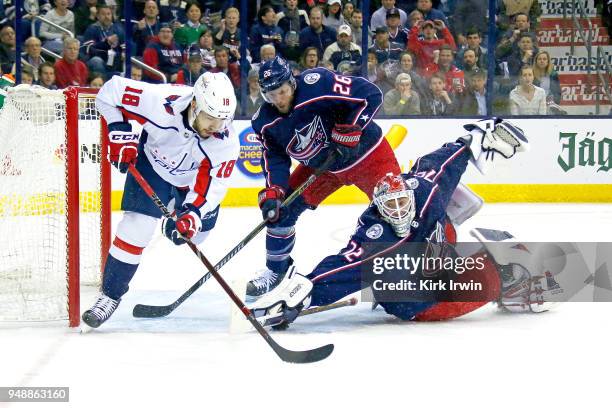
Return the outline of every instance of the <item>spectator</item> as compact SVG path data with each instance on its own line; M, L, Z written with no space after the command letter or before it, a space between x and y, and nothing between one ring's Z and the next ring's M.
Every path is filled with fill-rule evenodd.
M85 63L79 60L79 49L80 43L76 38L68 37L64 40L63 47L63 57L55 62L56 83L59 89L71 86L87 86L88 82L89 71Z
M264 102L261 95L258 78L258 71L259 70L255 69L250 70L247 79L248 85L247 109L246 114L249 116L253 116L255 113Z
M424 70L426 66L434 61L434 56L441 46L445 44L449 46L453 50L457 49L452 35L444 23L440 20L433 21L427 20L419 23L410 30L408 42L408 49L414 53L416 57L416 65L420 70ZM442 39L438 39L436 35L437 32L441 33ZM419 38L419 34L422 34L423 38Z
M352 42L361 46L363 41L362 39L362 35L363 15L362 11L358 9L354 9L350 19L350 24L353 39ZM372 41L369 34L366 35L368 48L372 45Z
M445 89L445 78L443 74L435 72L429 80L430 92L429 98L426 104L426 111L423 113L436 116L447 116L455 114L458 109L458 104L453 94L449 94Z
M260 51L261 63L275 58L276 54L276 50L272 44L264 44L260 49Z
M386 26L387 11L395 7L396 0L382 0L381 2L382 4L380 8L375 11L372 15L370 22L370 31L375 32L377 28L381 27ZM405 26L408 20L406 12L403 10L399 10L400 16L400 22L401 26Z
M375 52L368 50L367 59L367 79L371 82L378 84L379 82L379 72L376 54Z
M420 97L421 107L421 111L425 110L423 105L426 101L425 95L429 92L428 85L427 81L420 75L415 71L414 66L414 56L408 51L404 51L400 56L400 60L399 73L404 73L409 75L411 79L411 85L412 89L418 93Z
M456 34L457 42L459 46L464 47L468 44L468 38L470 32L484 33L488 32L487 20L488 14L488 2L481 0L462 0L457 2L455 12L453 16L453 27ZM479 59L482 60L482 56L478 55Z
M475 29L470 29L466 34L466 45L457 53L456 60L456 64L460 69L464 69L463 64L464 56L464 52L469 49L474 51L478 62L478 67L482 69L487 69L487 50L481 46L482 39L479 31Z
M309 27L304 28L300 33L300 48L305 49L312 46L316 48L320 56L322 56L326 48L334 42L336 41L337 34L334 29L323 25L323 13L321 9L317 7L313 7L310 11L309 19L310 23Z
M534 78L533 67L526 65L519 70L520 77L519 83L510 93L510 111L512 115L547 115L546 93L543 89L533 84Z
M99 89L103 86L105 81L104 76L104 74L95 72L90 75L90 76L88 80L89 86L91 88L95 89Z
M417 92L413 91L411 86L412 82L410 75L405 73L399 73L395 80L395 88L385 94L383 107L386 115L416 115L420 114L420 98Z
M281 12L276 15L278 26L284 31L283 46L284 46L283 53L287 60L298 61L302 53L302 50L299 45L299 34L301 30L307 27L309 23L309 19L306 11L297 8L297 0L285 0L286 8Z
M425 21L424 18L423 13L422 13L418 10L414 9L408 16L408 22L407 27L409 30L413 27L418 26L419 23Z
M463 114L473 116L477 115L480 116L487 116L486 86L487 75L485 71L480 70L467 78L468 88L461 101L462 111Z
M25 42L25 51L22 55L22 59L26 61L34 69L33 74L35 82L38 80L38 69L40 65L46 61L41 55L41 51L42 47L41 41L36 37L29 37Z
M425 20L429 20L433 21L438 20L442 20L447 27L449 25L448 21L444 13L437 9L433 8L432 0L418 0L416 9L422 13Z
M424 77L429 77L435 73L441 73L445 78L445 90L450 93L461 94L465 87L465 77L464 72L456 67L453 63L454 59L453 50L447 45L443 45L439 51L438 62L429 63L424 72Z
M174 32L175 41L180 48L187 48L198 41L200 35L203 31L207 30L207 26L201 23L200 20L202 16L202 12L199 4L191 1L186 8L187 22L181 27Z
M230 79L234 87L235 93L239 94L240 88L240 70L237 64L229 62L229 54L228 50L222 47L216 47L215 52L216 67L210 71L213 72L222 72L226 74Z
M136 51L137 55L142 55L147 45L154 37L158 35L161 24L159 20L159 9L156 0L147 0L145 3L143 12L144 16L134 27L133 38L136 45Z
M315 68L319 66L319 55L317 47L307 47L302 55L300 62L302 70L310 69Z
M545 90L548 103L549 102L553 102L558 105L561 101L561 91L558 73L554 69L551 61L550 54L546 51L539 51L535 57L535 65L533 69L534 77L534 83L538 86Z
M332 28L337 31L340 25L343 24L343 20L341 6L341 0L328 0L327 5L327 9L324 20L324 25L328 27Z
M502 0L500 3L498 0L499 8L499 16L502 24L512 21L515 17L521 14L527 15L531 21L537 21L542 12L538 0L523 0L519 1L513 0Z
M518 48L509 56L507 61L509 74L514 77L518 75L520 70L523 65L533 65L535 56L537 50L530 35L527 33L522 33L520 39Z
M49 62L44 62L39 66L38 73L38 84L43 87L49 89L53 90L57 89L56 83L55 67Z
M374 44L370 47L369 51L374 52L377 58L378 64L382 64L388 61L399 61L399 57L404 48L401 45L396 43L390 42L388 29L385 25L377 28L375 32L375 39Z
M168 82L175 82L180 68L182 67L182 54L174 42L172 29L168 23L162 23L158 36L146 48L143 55L143 62L148 65L164 73ZM161 82L158 76L150 72L145 72L144 78L146 82L157 83Z
M215 51L213 43L213 36L211 31L205 31L201 33L198 43L203 62L203 67L207 70L209 70L216 67L215 55Z
M131 68L131 79L138 81L142 81L143 75L143 69L135 65L132 65Z
M355 5L349 1L345 3L342 9L342 16L343 24L351 25L350 24L352 15L355 9Z
M230 7L225 12L225 18L221 20L219 28L214 37L215 43L228 49L230 53L230 62L235 62L240 60L240 28L238 27L240 19L240 14L238 9L234 7Z
M351 29L348 25L344 24L339 27L337 35L337 41L326 48L323 57L323 61L328 61L332 63L334 70L338 70L338 64L349 65L349 70L352 71L360 64L361 56L361 47L351 41L352 37Z
M21 78L21 83L24 84L32 85L34 82L34 74L33 69L29 66L24 66L22 67Z
M169 23L172 29L176 29L180 27L181 24L186 24L187 20L186 11L185 11L187 4L184 0L165 0L160 2L160 21L163 23Z
M93 72L105 73L109 76L121 72L123 68L122 59L122 49L121 44L125 43L125 37L123 27L119 24L113 22L113 17L111 8L106 5L101 5L97 7L97 16L98 22L87 28L83 37L84 45L87 50L87 54L91 57L87 62L88 68Z
M69 0L55 0L55 7L46 13L44 18L58 25L74 34L75 32L75 23L74 14L68 8ZM53 26L43 23L40 28L39 37L45 41L43 47L58 54L61 53L63 45L63 40L67 34Z
M389 37L390 41L399 44L403 49L406 48L407 43L408 39L408 31L401 27L399 9L393 8L387 11L386 23L389 33Z
M80 6L74 9L75 29L77 35L83 35L88 26L96 23L98 0L85 0Z
M1 73L4 74L11 73L12 67L16 60L16 38L14 29L10 26L5 26L0 29L0 63Z
M259 52L262 45L267 44L273 44L277 50L282 50L284 34L281 28L276 25L276 15L273 8L270 6L262 6L258 13L259 22L252 27L251 31L249 48L253 62L257 63L260 62L260 56Z
M476 73L483 71L479 66L478 62L478 58L474 50L470 49L466 49L463 54L463 71L466 78L470 77Z
M495 51L496 60L505 61L510 54L518 49L518 45L517 44L523 34L528 34L532 39L533 44L537 44L536 34L532 32L528 14L519 13L514 18L514 24L502 37Z
M191 86L193 86L198 78L206 71L203 67L203 63L202 58L200 52L199 46L195 45L192 45L189 50L188 57L188 63L179 70L178 73L176 83Z

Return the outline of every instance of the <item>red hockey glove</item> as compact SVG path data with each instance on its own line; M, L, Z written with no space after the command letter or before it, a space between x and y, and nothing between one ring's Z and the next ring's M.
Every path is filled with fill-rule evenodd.
M264 219L271 223L274 223L278 221L280 217L280 210L282 202L285 197L285 191L279 186L274 185L261 190L258 194L258 200L259 206L262 211L262 215Z
M169 218L164 218L162 225L162 233L176 245L181 245L186 242L183 238L191 239L201 230L202 224L201 218L198 210L189 206L186 206L181 213L178 214L176 220Z
M126 173L130 164L136 162L138 151L139 134L132 131L132 128L130 124L126 122L116 122L108 125L109 149L108 160L122 173Z
M336 124L331 133L331 138L335 145L335 149L341 157L339 159L344 167L355 161L358 154L358 146L362 132L361 127L357 125L345 124Z

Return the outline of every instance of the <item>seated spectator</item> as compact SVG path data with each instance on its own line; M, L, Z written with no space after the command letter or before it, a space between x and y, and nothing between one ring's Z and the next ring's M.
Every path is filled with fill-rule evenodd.
M520 14L528 15L531 21L537 21L542 12L538 0L523 0L519 1L513 0L501 0L501 2L498 1L499 7L499 14L500 24L508 24L508 22L512 21Z
M260 51L261 63L274 59L276 56L276 51L275 47L271 44L265 44L261 47Z
M546 51L539 51L535 57L535 66L533 67L534 77L534 84L535 84L545 90L548 103L549 102L553 102L558 105L561 101L561 91L559 77L558 73L555 71L551 61L550 54Z
M201 33L198 43L203 62L203 66L206 70L210 70L216 66L215 55L215 49L213 43L213 36L211 31L205 31Z
M187 4L184 0L165 0L160 2L160 21L163 23L169 23L172 29L176 29L180 27L181 24L186 24L187 20L186 11L185 11Z
M461 113L466 115L475 116L487 116L486 86L487 76L485 71L480 70L467 78L468 87L461 100L461 107L462 105Z
M430 77L435 73L439 73L443 75L445 79L445 90L450 93L461 94L465 87L465 77L464 72L456 67L453 63L454 59L453 50L447 45L443 45L439 51L438 62L431 63L424 69L424 77Z
M455 114L458 110L458 104L453 94L449 94L445 89L445 78L443 74L439 73L435 73L429 80L430 92L426 105L426 109L423 113L436 116L447 116Z
M488 2L480 0L461 0L456 3L456 9L453 15L453 21L452 25L456 34L457 44L463 48L467 46L470 33L488 33L487 23L488 15ZM482 60L482 55L477 56Z
M16 38L14 29L10 26L5 26L0 29L0 64L1 74L6 74L11 72L12 67L16 60Z
M310 69L315 68L319 66L319 58L318 49L315 47L307 47L304 51L300 60L300 66L302 70Z
M89 87L95 89L99 89L104 85L105 79L104 74L95 72L93 72L89 77L88 79Z
M403 50L403 47L399 44L390 42L388 29L385 25L377 28L375 32L375 40L373 45L369 48L368 52L374 52L377 58L378 64L386 63L388 60L399 61L399 57Z
M134 26L133 39L136 45L136 55L142 55L147 45L154 37L158 35L161 24L159 20L159 9L155 0L147 0L145 3L143 12L145 16Z
M240 87L240 70L237 63L229 63L229 51L222 47L215 47L215 53L216 67L210 70L213 72L220 72L224 73L228 76L234 87L235 92L239 97Z
M55 0L55 7L46 13L44 18L75 34L75 21L73 12L68 10L69 0ZM65 32L60 30L53 26L43 23L40 28L39 36L44 42L43 47L58 54L61 53L63 45L63 40L66 36Z
M250 70L247 78L248 84L247 108L246 114L249 116L253 116L254 114L264 102L261 95L259 83L258 78L258 71L259 70L255 69Z
M21 76L21 83L24 84L32 85L34 82L34 73L33 69L29 66L24 66L22 67Z
M325 13L324 24L326 26L332 28L337 31L339 26L344 23L343 22L341 6L341 0L328 0L327 4L327 8Z
M513 25L501 38L495 50L495 56L498 61L506 61L509 55L518 49L518 42L520 39L522 34L528 34L532 39L533 44L537 44L537 40L535 32L531 31L531 27L529 18L526 14L520 13L515 16Z
M215 43L217 45L222 46L228 49L230 53L230 62L235 62L240 60L240 27L239 29L240 14L238 9L234 7L230 7L225 12L225 18L221 20L219 28L214 37Z
M525 65L520 70L519 84L510 93L510 113L513 115L547 115L546 93L543 89L533 84L534 78L533 67Z
M79 5L73 12L75 20L75 28L76 34L80 36L83 35L88 26L89 26L97 22L97 12L98 0L86 0Z
M267 44L273 44L277 50L282 50L284 34L282 29L276 25L276 15L273 8L270 6L262 6L258 13L258 23L253 26L251 30L249 48L253 62L259 63L261 59L259 52L262 45Z
M464 59L464 55L465 51L469 49L474 51L477 60L477 64L479 68L486 70L487 66L487 49L481 46L482 39L479 31L475 29L470 29L466 34L466 45L457 53L455 62L458 68L464 69L463 63Z
M387 11L395 7L396 0L382 0L381 2L382 4L380 8L375 11L372 15L370 22L370 31L375 32L377 28L381 27L386 26ZM403 10L399 10L400 16L400 25L405 26L408 20L406 12Z
M386 23L389 33L389 38L391 42L398 44L404 49L406 48L408 39L408 31L401 26L399 9L393 8L387 11Z
M297 8L298 0L285 0L285 9L276 15L277 21L277 25L284 31L283 46L283 54L287 60L298 61L303 51L300 47L299 40L299 33L309 25L309 19L306 11Z
M197 42L202 32L207 30L207 26L199 22L202 17L202 13L200 5L195 2L189 2L186 8L187 22L181 27L176 30L174 34L175 41L178 46L184 49L189 47L192 44Z
M89 71L85 63L79 60L79 51L80 43L76 38L68 37L64 40L62 58L55 62L56 83L59 89L71 86L87 86L88 84L87 80L89 75Z
M465 49L463 55L463 65L462 63L464 73L466 78L471 76L476 73L483 71L478 64L478 58L474 50L470 49Z
M108 77L123 71L122 50L122 45L125 41L125 34L121 24L113 23L113 17L111 8L106 5L101 5L97 7L97 16L98 22L87 28L83 38L87 53L91 58L87 62L88 68L93 72L105 73Z
M176 83L191 86L193 86L198 78L206 71L203 67L203 63L202 58L200 52L199 46L193 44L190 48L188 55L188 63L181 68L178 72Z
M348 24L351 28L352 34L352 42L353 42L361 47L363 42L362 37L363 14L361 10L357 9L354 9ZM366 34L368 48L372 45L372 40L369 34Z
M349 1L345 3L344 4L342 8L342 18L343 24L351 25L350 24L352 15L355 9L355 5Z
M448 21L444 13L437 9L433 8L433 4L432 0L418 0L416 10L420 11L423 14L424 20L429 20L433 21L437 20L441 20L444 22L445 26L449 25Z
M337 34L334 29L323 25L323 13L321 9L317 7L313 7L310 11L309 17L310 25L302 30L300 33L300 48L305 49L308 47L315 47L321 57L327 47L336 41Z
M44 62L39 66L38 73L38 85L39 85L45 88L53 90L57 89L56 82L56 78L54 65L49 62Z
M520 38L518 47L507 59L509 74L514 77L518 75L520 70L523 65L533 65L535 56L537 49L531 37L528 33L523 33Z
M183 61L182 54L179 48L175 44L172 30L169 24L163 23L161 27L157 38L154 38L152 42L146 48L143 55L143 62L148 65L164 73L168 82L174 83L177 77ZM145 82L158 83L162 82L156 74L146 71L144 73L144 78Z
M408 30L412 29L412 27L418 26L419 23L425 21L423 14L418 10L414 9L408 16L408 23L406 26Z
M36 37L29 37L25 42L25 51L22 55L22 59L26 61L34 69L33 74L35 82L38 80L38 69L40 65L46 61L41 55L41 51L42 47L41 41Z
M427 20L414 26L409 33L408 48L416 57L416 65L419 70L424 70L427 65L434 62L434 51L439 50L442 45L447 44L452 50L456 50L456 46L452 35L444 23L440 19L434 22ZM438 38L437 33L441 34L442 38ZM419 34L422 34L422 38L420 38Z
M143 75L143 69L135 65L132 65L131 68L131 74L130 78L137 81L142 81Z
M377 60L376 53L368 50L367 59L367 79L371 82L378 84L379 82L379 71L378 64Z
M383 107L386 115L416 115L420 114L420 98L417 92L412 89L412 81L410 75L405 73L399 73L395 80L395 88L386 93L384 97L384 103Z
M339 64L348 65L350 66L349 70L352 72L354 68L360 65L361 57L361 48L356 44L351 41L352 37L351 28L345 24L339 27L337 37L337 41L329 46L325 51L323 57L323 61L328 61L332 63L334 70L338 70Z
M424 96L429 92L428 85L427 81L420 75L414 70L414 56L408 51L404 51L400 56L400 60L399 73L404 73L409 75L411 79L411 88L417 92L420 96ZM425 111L423 105L426 101L426 98L422 97L420 98L421 106L421 111Z

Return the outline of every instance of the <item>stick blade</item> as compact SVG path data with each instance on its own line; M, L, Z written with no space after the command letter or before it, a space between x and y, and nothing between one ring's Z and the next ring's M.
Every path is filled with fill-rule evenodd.
M328 344L315 349L302 351L294 351L285 349L278 345L273 349L281 359L286 362L298 364L312 363L320 361L330 356L334 349L334 344Z
M164 317L170 314L174 309L174 305L158 306L152 305L136 304L133 310L133 317L140 318L151 318Z

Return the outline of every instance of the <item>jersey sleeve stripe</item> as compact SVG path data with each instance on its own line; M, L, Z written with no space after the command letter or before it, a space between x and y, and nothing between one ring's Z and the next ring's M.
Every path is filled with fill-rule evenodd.
M438 179L443 173L446 166L451 162L466 149L466 146L463 146L447 159L440 167L437 174L432 181L436 182Z
M419 214L419 218L421 218L422 219L429 205L430 205L433 198L438 189L438 184L435 184L430 193L424 205Z
M167 130L173 130L178 132L178 128L174 127L175 126L164 127L154 122L148 118L144 116L134 112L129 111L122 106L118 106L118 108L126 118L138 121L141 124L148 122L160 129Z
M320 100L327 99L336 99L343 100L351 102L362 103L366 101L365 99L361 98L354 98L335 95L325 95L310 99L299 104L294 107L294 109L298 109L309 104Z
M197 194L197 198L194 200L193 205L199 208L203 206L206 201L206 197L212 181L210 174L210 169L212 168L210 160L206 157L201 163L193 190Z

